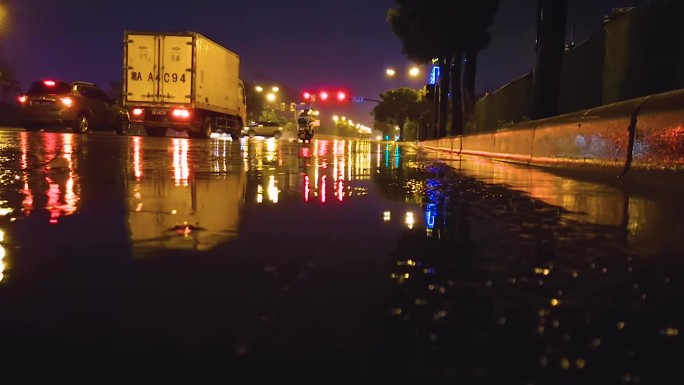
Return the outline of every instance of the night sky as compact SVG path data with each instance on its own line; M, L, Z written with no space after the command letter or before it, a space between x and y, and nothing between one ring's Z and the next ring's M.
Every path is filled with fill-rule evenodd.
M159 1L145 0L98 1L94 0L4 0L9 12L9 22L0 38L0 52L15 68L23 89L27 89L32 80L46 78L93 81L109 91L109 83L122 77L123 30L196 31L239 54L242 59L242 77L247 81L271 79L276 83L296 90L345 87L355 96L376 98L380 92L402 86L421 87L426 78L411 81L400 72L396 79L386 79L384 69L391 66L400 70L411 65L401 52L401 45L386 22L387 10L395 5L394 0L285 1L267 0L238 1L232 0ZM536 0L502 0L491 30L492 45L480 54L477 81L477 91L494 88L526 73L533 67L534 53ZM645 0L569 0L568 39L573 25L575 41L579 42L599 30L603 16L612 8L644 4ZM374 104L367 102L325 108L323 112L344 114L370 126L372 117L367 114Z

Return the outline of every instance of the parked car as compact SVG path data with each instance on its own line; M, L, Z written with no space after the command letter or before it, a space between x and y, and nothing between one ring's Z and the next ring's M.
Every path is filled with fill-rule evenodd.
M130 118L127 110L110 98L107 94L94 84L80 81L68 82L49 80L35 81L29 89L27 94L19 96L18 100L20 105L21 118L26 131L37 131L50 127L71 127L75 133L87 133L92 129L115 130L117 134L124 135L130 130Z
M264 122L256 122L252 123L243 129L242 135L251 137L258 136L273 137L277 139L282 138L283 128L279 123L275 122L270 122L266 121Z

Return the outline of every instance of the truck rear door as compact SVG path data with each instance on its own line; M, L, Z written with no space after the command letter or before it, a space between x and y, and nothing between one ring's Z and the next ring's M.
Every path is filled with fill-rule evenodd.
M159 75L158 70L158 49L157 36L152 34L129 34L127 37L126 61L127 65L126 86L126 91L125 100L132 102L153 102L157 100Z
M160 61L161 71L159 80L160 86L159 100L166 103L181 104L190 103L192 100L192 84L193 36L179 36L167 35L163 37L160 45L161 49Z

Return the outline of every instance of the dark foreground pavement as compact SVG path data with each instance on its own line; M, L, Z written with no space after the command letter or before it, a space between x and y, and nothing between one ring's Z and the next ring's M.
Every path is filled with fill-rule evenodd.
M43 133L0 133L2 233L3 278L0 282L0 335L3 375L19 384L36 378L107 382L173 381L247 383L295 382L299 383L642 384L681 383L682 317L677 309L683 298L682 205L679 200L657 195L637 195L616 187L571 181L529 169L483 161L438 159L387 143L316 141L310 145L270 140L212 141ZM48 169L36 159L50 159L58 153L69 154L67 167Z

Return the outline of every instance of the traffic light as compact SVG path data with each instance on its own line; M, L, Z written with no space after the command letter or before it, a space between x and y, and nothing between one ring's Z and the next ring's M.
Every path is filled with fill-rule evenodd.
M425 98L428 100L433 101L435 98L435 84L428 84L425 86L426 92Z
M315 91L303 91L301 95L304 102L327 102L333 100L340 102L345 102L350 100L349 92L345 90L330 91L323 89Z

